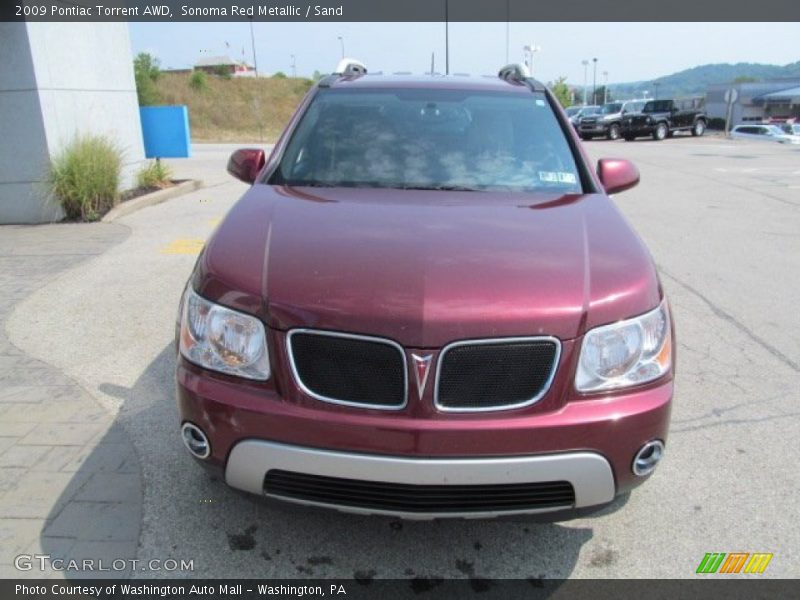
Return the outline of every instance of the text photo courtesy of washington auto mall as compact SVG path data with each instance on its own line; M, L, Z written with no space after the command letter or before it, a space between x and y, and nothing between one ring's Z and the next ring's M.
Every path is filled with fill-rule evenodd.
M800 118L800 3L765 0L756 9L719 0L657 4L603 0L409 0L405 1L145 0L8 0L0 12L0 598L519 598L794 598L800 571L799 470L793 460L800 419Z

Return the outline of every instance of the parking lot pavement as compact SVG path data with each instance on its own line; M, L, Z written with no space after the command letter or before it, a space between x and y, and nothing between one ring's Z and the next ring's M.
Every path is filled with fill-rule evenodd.
M634 159L642 173L642 184L615 200L652 250L674 310L678 343L677 385L667 458L648 483L598 516L556 524L539 524L528 519L416 522L297 509L236 493L198 468L181 447L173 387L174 350L172 340L177 303L198 249L246 186L218 174L224 169L226 147L197 147L196 158L178 167L213 186L120 219L131 231L127 239L28 296L5 322L8 336L18 348L71 376L116 415L114 425L133 439L145 482L138 559L194 558L194 571L177 575L271 577L691 577L706 552L770 552L775 555L763 576L798 577L800 530L795 507L800 471L792 466L792 445L800 432L799 312L793 305L800 289L800 150L771 144L679 137L663 142L590 142L584 145L593 157L616 156Z
M0 326L0 577L60 576L57 571L17 571L12 565L16 555L48 554L54 558L97 559L113 554L124 559L136 556L141 518L141 474L133 445L124 430L114 424L114 415L105 409L70 376L44 361L36 360L12 344ZM126 227L101 223L88 225L55 225L32 227L2 226L0 241L0 323L6 319L18 302L76 266L97 256L128 236Z

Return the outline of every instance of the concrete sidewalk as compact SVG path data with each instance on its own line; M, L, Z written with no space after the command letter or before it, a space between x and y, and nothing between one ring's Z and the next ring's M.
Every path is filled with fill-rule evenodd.
M4 325L17 303L62 275L68 277L70 269L101 254L129 236L128 227L99 223L32 226L2 226L0 234L0 578L81 576L48 569L40 572L36 558L32 570L20 571L13 564L18 555L49 555L53 558L88 559L135 558L141 520L142 482L134 448L125 431L114 425L115 417L72 379L51 364L32 358L9 342Z

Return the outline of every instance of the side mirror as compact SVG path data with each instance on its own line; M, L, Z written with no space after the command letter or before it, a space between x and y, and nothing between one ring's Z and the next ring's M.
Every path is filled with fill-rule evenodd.
M237 150L231 155L227 165L227 171L236 178L246 183L252 184L265 164L266 159L264 151L260 149L245 148Z
M607 194L615 194L630 189L639 183L640 177L639 172L635 165L629 161L624 159L601 159L598 161L597 172L598 176Z

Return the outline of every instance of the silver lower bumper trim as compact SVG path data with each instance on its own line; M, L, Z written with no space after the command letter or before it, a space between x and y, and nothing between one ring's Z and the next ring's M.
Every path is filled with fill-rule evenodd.
M264 480L268 470L277 469L314 475L371 481L424 485L478 485L565 481L570 482L574 488L576 501L573 508L582 508L611 502L615 495L615 485L612 470L607 460L599 454L588 452L576 452L531 456L476 458L410 458L328 451L257 440L247 440L237 444L230 453L225 473L226 482L232 487L260 495L264 495ZM382 514L414 519L453 517L480 518L511 514L551 512L565 508L539 508L499 512L439 513L409 513L304 501L275 495L281 500L328 507L357 514Z

